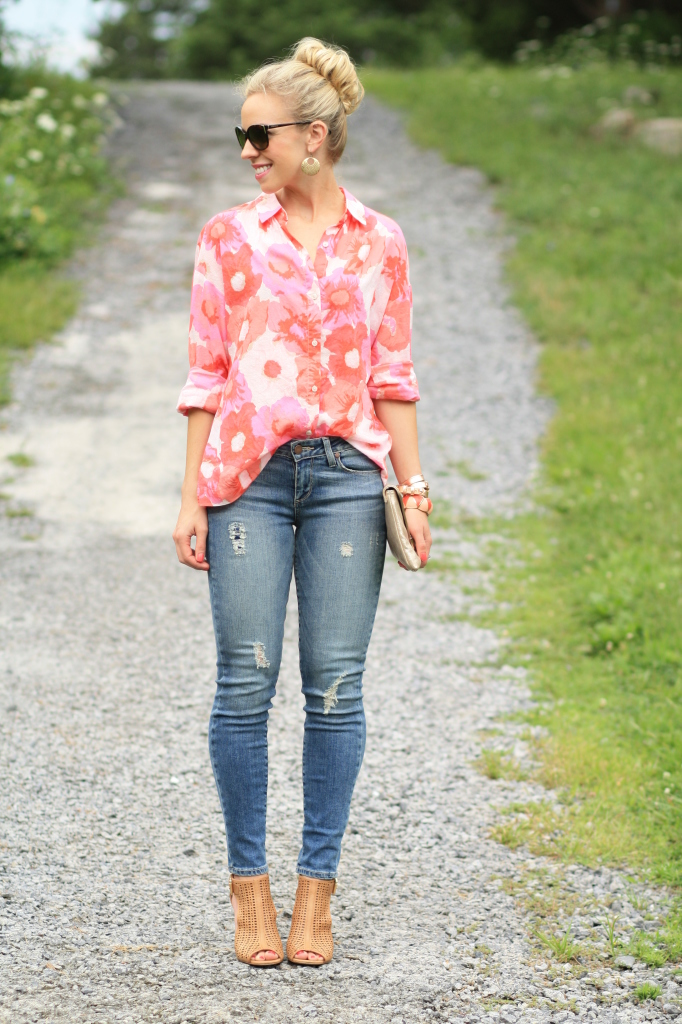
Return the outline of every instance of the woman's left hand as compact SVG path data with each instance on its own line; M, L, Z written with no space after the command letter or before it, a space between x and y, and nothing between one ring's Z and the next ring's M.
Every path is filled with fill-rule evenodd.
M421 560L423 568L428 559L432 541L428 521L427 515L423 512L416 509L406 509L405 513L409 532L415 544L417 553Z

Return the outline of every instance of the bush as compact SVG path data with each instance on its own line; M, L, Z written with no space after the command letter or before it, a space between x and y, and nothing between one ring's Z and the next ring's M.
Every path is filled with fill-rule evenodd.
M127 0L120 17L103 21L98 33L103 55L94 72L112 77L161 77L174 74L196 78L228 78L241 76L268 58L283 56L298 39L309 34L343 45L358 62L413 66L449 61L470 46L468 23L457 10L456 0L384 0L369 9L359 0L345 0L334 5L314 0L211 0L205 10L198 10L187 0Z
M101 146L114 116L107 93L65 76L44 76L45 84L33 85L16 98L0 98L0 265L18 257L54 262L67 254L76 231L80 228L84 210L107 176L106 165L101 155Z
M429 66L450 62L469 47L494 60L510 61L517 52L532 56L535 47L551 47L558 36L564 39L562 46L573 47L573 35L585 24L586 6L582 0L377 0L369 7L358 0L207 0L122 0L116 6L117 14L102 21L97 35L103 54L93 73L115 78L185 76L200 78L239 77L266 59L281 56L301 37L311 34L344 46L359 63L401 67ZM645 24L640 35L642 46L670 46L670 37L682 31L678 0L638 0ZM620 54L625 37L619 34L623 16L608 20L615 54ZM574 35L579 44L602 31L588 26L586 36ZM629 23L642 27L641 20Z
M548 44L537 38L525 41L518 47L515 56L518 63L553 64L571 67L575 69L608 61L630 61L650 66L682 64L682 18L657 11L651 13L639 9L631 20L618 20L604 16L580 28L573 29Z

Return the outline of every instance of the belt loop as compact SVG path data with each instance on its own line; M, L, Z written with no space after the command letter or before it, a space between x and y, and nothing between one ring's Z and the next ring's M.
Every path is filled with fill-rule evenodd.
M325 435L322 439L329 466L333 469L336 465L336 463L329 438Z

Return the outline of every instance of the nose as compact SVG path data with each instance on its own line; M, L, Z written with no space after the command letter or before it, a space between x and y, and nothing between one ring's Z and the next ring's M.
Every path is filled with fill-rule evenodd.
M247 140L241 154L241 159L251 160L258 157L260 155L259 151L255 148L249 140Z

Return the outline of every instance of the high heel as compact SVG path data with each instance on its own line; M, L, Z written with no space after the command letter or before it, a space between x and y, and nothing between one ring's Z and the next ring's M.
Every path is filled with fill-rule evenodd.
M230 876L230 896L236 895L237 905L235 928L235 951L239 961L255 966L276 966L284 960L284 953L281 938L277 929L276 918L276 910L271 894L268 874L254 876ZM256 953L271 950L278 954L278 959L259 960L254 958Z
M286 948L288 960L292 963L311 966L320 966L332 960L334 944L333 944L330 902L331 895L336 891L336 879L324 880L303 876L299 876L296 898L292 914L291 927ZM296 952L307 951L316 953L322 957L320 961L296 958Z

